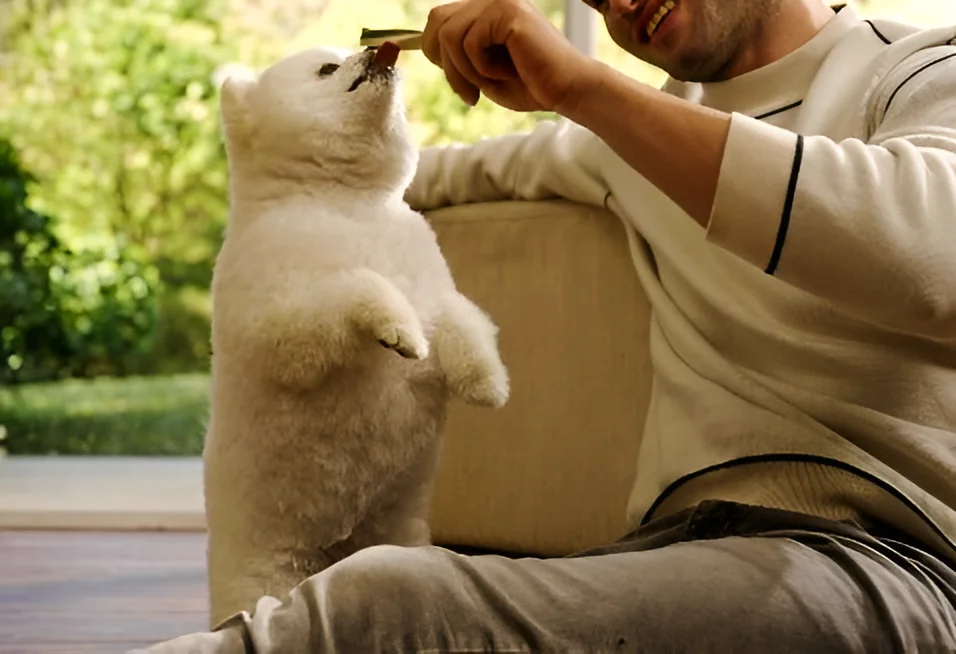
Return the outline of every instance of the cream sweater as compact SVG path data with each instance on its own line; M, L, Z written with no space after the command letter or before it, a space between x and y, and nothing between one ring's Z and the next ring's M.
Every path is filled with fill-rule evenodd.
M709 228L703 229L589 131L567 121L542 123L530 133L483 140L477 144L427 148L406 198L417 210L478 201L559 197L608 207L626 223L637 273L653 305L651 348L655 377L628 515L634 525L709 496L865 521L876 519L900 526L956 562L956 28L926 31L887 21L865 21L846 6L807 45L776 63L726 82L702 85L668 81L665 91L733 115Z

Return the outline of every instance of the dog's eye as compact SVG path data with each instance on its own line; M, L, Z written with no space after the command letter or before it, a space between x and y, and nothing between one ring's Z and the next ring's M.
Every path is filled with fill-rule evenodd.
M333 74L339 68L339 64L333 63L327 63L322 66L316 73L317 77L326 77Z

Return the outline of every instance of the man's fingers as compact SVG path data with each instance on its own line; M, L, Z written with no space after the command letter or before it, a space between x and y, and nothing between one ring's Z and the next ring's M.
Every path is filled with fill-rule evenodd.
M442 67L444 71L446 79L454 92L468 105L473 106L476 104L480 96L480 92L477 86L468 81L458 70L455 65L450 59L447 51L443 50Z
M514 19L520 17L521 7L494 0L465 0L435 7L430 11L422 40L422 52L432 63L442 68L448 83L456 94L469 105L477 104L483 88L493 88L496 95L507 93L506 89L513 89L511 93L528 94L521 83L514 63L503 41L512 32ZM511 82L506 85L494 83ZM515 88L516 81L521 88Z
M468 91L464 95L454 83L453 88L467 103L473 105L478 101L478 91L484 80L474 66L464 48L464 44L470 31L474 29L475 19L470 12L462 11L443 25L440 33L443 61L446 66L446 76L457 78L457 84L464 88L468 87ZM449 70L448 63L453 69Z
M422 38L422 51L427 59L437 66L442 66L442 51L439 35L442 27L458 10L462 2L455 2L434 7L429 12Z
M495 80L499 81L513 79L517 74L506 47L502 44L495 43L493 35L495 27L491 19L480 19L471 27L464 39L462 45L465 55L474 67L477 75L484 80Z
M469 105L476 104L480 95L477 84L471 82L461 69L464 68L470 76L474 77L474 69L468 70L469 66L463 53L455 51L461 49L461 42L468 25L467 19L462 21L462 14L466 13L465 2L455 2L438 6L430 10L422 38L422 51L426 58L437 66L443 69L446 79L453 91Z

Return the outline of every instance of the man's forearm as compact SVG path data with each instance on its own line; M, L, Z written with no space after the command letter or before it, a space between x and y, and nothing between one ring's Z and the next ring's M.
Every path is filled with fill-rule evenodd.
M716 192L723 154L731 119L728 114L689 103L631 79L599 62L593 62L567 106L560 109L560 113L593 132L635 170L658 188L702 226L707 227Z
M509 134L483 140L467 146L456 145L424 149L415 178L405 195L406 201L416 210L429 210L448 205L507 200L536 200L559 197L590 205L602 206L607 194L606 184L598 169L599 155L596 151L604 149L589 131L567 121L538 123L530 132Z

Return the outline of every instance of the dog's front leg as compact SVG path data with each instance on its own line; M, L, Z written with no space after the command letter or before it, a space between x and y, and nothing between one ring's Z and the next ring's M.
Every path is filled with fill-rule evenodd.
M426 359L429 353L429 344L415 309L397 287L381 275L367 268L360 268L336 273L313 284L302 284L284 290L279 301L273 301L258 311L252 337L259 345L259 353L278 382L291 387L306 389L315 385L333 367L347 363L359 350L369 347L385 347L408 359Z
M336 327L348 330L344 338L348 338L348 332L359 338L359 344L363 345L369 337L374 338L381 346L395 351L404 358L418 360L428 358L429 344L416 311L407 298L393 283L378 273L365 267L343 273L332 284L329 301L334 306L341 306L343 320Z
M446 297L432 338L440 364L453 391L468 403L479 406L498 408L506 403L510 390L507 370L500 358L497 342L497 327L483 311L461 293L456 292Z

